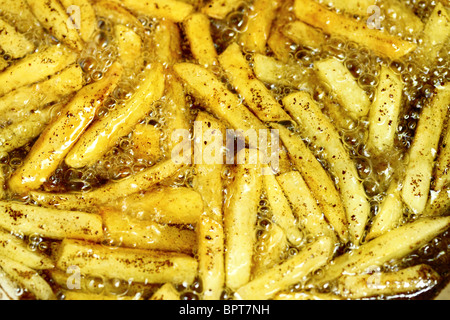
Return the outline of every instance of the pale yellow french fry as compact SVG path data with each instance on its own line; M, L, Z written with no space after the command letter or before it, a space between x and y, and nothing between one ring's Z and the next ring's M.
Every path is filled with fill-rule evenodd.
M132 139L133 143L133 150L135 155L139 158L147 160L153 162L158 160L162 156L161 143L161 137L162 131L154 126L146 124L138 124L133 131Z
M436 191L439 191L443 189L449 184L450 180L450 128L446 128L445 132L439 147L438 153L434 170L434 176L435 180L433 189Z
M66 156L65 161L70 167L79 168L86 166L92 165L108 152L107 151L117 143L118 139L130 133L134 128L152 109L152 103L160 99L164 92L164 73L162 64L155 63L146 67L144 72L145 80L142 80L139 87L125 104L114 109L108 116L98 120L91 125L80 137L76 143Z
M351 117L347 111L340 106L340 104L335 101L327 101L324 105L324 110L332 122L338 130L342 130L341 132L349 131L354 130L358 123L358 120Z
M20 285L19 285L6 273L1 269L0 270L0 293L1 295L0 300L4 301L7 300L16 301L20 299L20 294L23 289Z
M450 227L450 217L428 218L423 217L417 220L394 229L336 258L325 268L323 273L314 280L311 285L323 284L333 280L343 275L344 273L349 275L361 273L377 266L381 266L389 261L401 259L415 250L421 247Z
M141 28L142 30L142 25L137 17L128 10L121 5L119 3L107 0L93 0L92 5L96 14L100 18L105 18L117 25L122 25L126 26L130 28Z
M259 80L255 76L250 66L246 60L240 47L237 43L232 43L219 57L219 61L227 77L231 84L237 91L254 114L263 122L286 121L291 119L277 101L269 89Z
M325 216L341 240L345 243L349 241L349 234L347 218L345 208L339 192L330 176L303 141L300 136L292 133L286 128L278 124L273 124L272 127L278 130L280 138L288 150L290 158L303 177L320 206Z
M102 209L101 213L106 234L106 238L117 244L130 248L136 248L152 250L158 250L178 252L192 254L197 245L196 233L182 226L161 224L156 222L141 219L120 211L106 208Z
M67 211L44 208L13 202L6 202L0 202L0 214L2 218L0 224L3 228L12 232L19 232L26 235L34 234L36 233L48 238L60 240L64 238L87 239L85 240L100 241L103 237L102 221L100 216L83 212Z
M20 87L44 80L48 77L64 69L75 62L77 57L75 53L62 46L51 46L31 54L15 63L0 74L0 82L2 85L0 88L0 97L11 91Z
M201 153L201 158L195 158L194 162L196 173L193 182L193 187L202 197L205 207L205 211L207 215L214 218L218 221L221 221L223 216L223 207L224 195L222 191L224 184L222 176L224 168L224 160L223 147L226 135L226 128L224 124L206 112L201 111L197 114L195 129L199 126L200 132L194 133L194 140L198 149Z
M149 301L150 300L165 300L174 301L181 300L181 295L171 283L167 283L163 285L150 297Z
M130 10L138 14L142 14L162 19L165 18L174 22L182 22L193 10L193 6L185 2L177 0L146 0L142 1L128 0L114 0Z
M9 63L2 58L1 60L0 58L0 72L6 69L9 65Z
M248 11L248 21L245 29L239 36L239 42L247 52L252 52L265 53L267 41L269 37L273 21L276 16L277 10L284 1L279 0L255 0Z
M379 84L376 91L374 100L370 107L369 116L369 128L367 144L371 151L377 154L386 154L393 150L402 104L403 88L403 83L400 77L394 73L391 69L383 66L381 69Z
M36 32L41 37L43 33L42 27L39 23L36 18L31 11L28 5L26 0L0 0L0 13L10 24L14 24L15 28L20 32L25 33L32 31Z
M370 49L381 56L395 60L400 58L416 49L417 45L415 43L403 40L399 37L390 35L388 32L370 28L366 21L359 21L349 16L331 11L314 0L296 0L294 10L297 17L302 21L315 27L320 29L325 33L334 36L338 36L346 38Z
M4 20L0 18L0 31L1 35L0 40L0 47L8 54L14 59L21 58L30 53L34 51L36 47L33 43L25 37L25 35L17 31L16 31L15 27L11 25Z
M211 31L210 20L205 14L196 12L185 19L183 23L185 33L190 45L191 52L199 64L203 66L209 67L217 65L217 53Z
M234 290L249 282L251 277L252 261L253 254L256 241L256 226L258 206L262 189L262 184L261 165L257 159L252 159L251 151L244 149L239 152L237 156L246 158L242 164L237 165L235 169L235 178L228 191L229 192L224 209L224 227L226 243L225 262L226 282L226 286Z
M80 14L80 25L75 25L78 30L82 40L85 42L89 41L94 33L97 27L97 20L96 13L89 0L61 0L62 5L65 7L66 11L69 15L74 15L75 19L79 18L76 15Z
M24 86L12 91L0 98L0 118L4 120L14 122L22 120L31 112L33 112L40 108L56 101L82 88L83 84L83 72L81 68L77 63L72 65L52 76L48 79L29 86Z
M49 284L34 270L20 263L5 257L0 257L0 268L7 274L16 282L21 286L25 288L36 297L37 300L56 300L56 297L51 288Z
M301 130L301 134L304 138L308 138L318 146L324 149L324 154L325 158L330 164L330 169L334 176L338 178L338 184L344 207L346 211L350 239L353 244L358 245L363 239L364 232L370 213L370 205L364 188L360 179L354 162L351 160L350 155L343 145L338 132L331 122L323 113L319 106L307 92L298 92L289 95L283 99L283 103L286 109L297 123Z
M293 6L295 0L285 0L277 11L276 18L273 22L272 29L270 33L269 37L267 41L267 46L277 59L284 63L287 63L292 60L293 56L292 51L292 45L296 45L292 41L283 34L283 30L284 26L290 22L291 18L295 18L295 14L294 16L291 9Z
M142 38L131 29L125 26L121 25L114 25L114 31L118 53L121 63L125 69L129 69L134 70L136 66L143 67L143 60L141 64L142 42Z
M372 274L344 275L338 279L338 285L340 294L346 298L355 299L359 299L378 296L382 295L387 296L392 296L410 294L425 289L429 289L435 286L441 279L440 275L429 266L422 264L402 269L398 271L390 272L376 272Z
M402 197L407 206L417 214L421 214L426 206L429 196L432 173L439 145L440 138L443 130L448 110L448 105L450 102L450 83L442 87L438 87L432 98L422 110L415 134L414 140L409 152L409 160L405 175L403 182Z
M31 10L42 26L53 36L73 50L77 51L81 51L84 45L82 40L75 25L70 23L71 20L64 7L58 0L26 0Z
M322 82L323 82L328 86L339 102L356 120L366 116L369 111L371 102L364 89L360 87L356 79L352 75L351 73L342 62L335 58L328 58L330 59L322 60L315 64L318 76Z
M225 270L224 255L225 251L224 246L225 241L224 230L221 220L217 221L213 218L204 215L197 226L198 238L198 252L197 252L199 264L199 276L203 286L203 291L202 296L203 300L220 300L225 284Z
M172 21L168 20L163 20L158 23L155 29L152 36L153 47L152 47L154 58L157 61L167 66L172 65L180 61L181 57L181 40L180 29L177 24Z
M363 17L367 16L369 7L375 5L376 1L372 0L331 0L330 3L331 7L340 11L343 11L347 13L357 15Z
M448 210L450 207L450 191L447 187L441 190L436 192L432 192L430 196L426 207L423 214L425 216L439 216L443 215L448 212Z
M41 186L62 162L72 146L77 142L79 138L94 119L97 110L103 102L115 88L122 74L122 68L120 64L114 63L105 75L103 79L86 86L79 90L75 96L64 108L59 116L46 128L32 148L21 167L13 174L9 182L9 186L13 192L20 193L25 193L31 190L35 190Z
M340 300L344 300L343 298L334 294L330 293L320 293L304 291L298 292L289 292L285 291L287 292L281 292L276 295L273 300L287 300L314 301L320 301L325 300L323 301Z
M291 204L294 213L298 219L298 223L307 236L313 237L315 238L325 236L335 240L335 234L326 220L311 191L298 171L291 171L291 172L279 175L277 179L287 198Z
M406 35L410 34L416 36L422 32L424 28L424 24L422 21L406 3L400 0L384 0L380 3L383 4L382 11L393 24L397 27L399 31ZM377 11L371 10L370 12L368 11L369 14L373 14ZM373 6L374 2L370 5Z
M202 12L215 19L223 19L231 12L239 7L239 5L243 2L240 0L213 0L208 3L202 8Z
M61 270L66 270L71 266L78 266L82 275L87 275L121 279L127 281L132 278L135 282L152 283L161 283L170 282L174 284L178 284L185 283L189 284L193 282L197 273L198 262L190 256L184 254L168 252L125 248L116 248L113 250L102 245L98 245L82 241L64 239L62 243L57 259L57 267Z
M274 223L281 227L287 239L292 245L296 246L300 245L303 240L303 234L300 230L293 211L289 202L284 193L282 188L274 175L270 174L263 175L263 185L272 213L272 219Z
M265 300L273 298L277 293L288 289L292 285L298 283L301 279L329 262L333 254L333 248L334 244L332 240L326 237L322 237L310 244L302 248L295 256L276 266L269 270L265 273L239 288L235 294L235 298L243 300Z
M26 242L10 233L0 229L0 255L16 261L23 264L28 267L37 270L50 269L54 267L54 264L51 259L42 253L38 251L32 251L28 246Z
M326 38L324 34L319 30L299 20L296 20L285 25L282 29L282 33L296 44L313 49L320 49L322 45L326 42Z
M425 25L422 42L418 49L419 53L423 55L420 59L423 64L431 65L435 62L439 52L443 47L447 43L450 36L450 15L449 13L442 3L438 2L431 15Z

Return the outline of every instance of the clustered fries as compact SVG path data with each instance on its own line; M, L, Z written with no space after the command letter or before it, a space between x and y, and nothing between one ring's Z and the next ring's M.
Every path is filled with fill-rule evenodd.
M412 260L411 255L448 238L450 223L450 130L447 111L450 104L449 60L450 12L448 0L421 10L403 0L335 0L330 3L316 0L19 0L0 0L0 183L0 299L77 300L221 300L324 300L408 298L440 287L448 270L436 269L432 263ZM414 119L408 145L401 145L403 119ZM375 64L374 78L362 78L361 70ZM364 161L369 161L376 183L365 176ZM418 99L409 99L413 82L421 83L411 92ZM409 107L420 103L413 116ZM426 81L412 77L426 73ZM435 76L447 67L444 77ZM448 245L442 255L449 258Z

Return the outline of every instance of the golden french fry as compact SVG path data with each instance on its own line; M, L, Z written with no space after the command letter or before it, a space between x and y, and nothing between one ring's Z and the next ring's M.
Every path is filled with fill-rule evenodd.
M330 164L330 169L334 176L338 178L338 184L343 203L346 210L350 240L356 245L362 242L364 232L370 213L370 207L365 190L360 179L354 162L351 160L350 155L343 145L338 132L331 122L323 113L319 106L307 92L297 92L287 96L283 99L283 103L286 109L298 124L301 130L301 134L304 138L308 138L318 146L324 149L325 158ZM319 129L320 134L317 134L318 127Z
M410 34L415 36L423 31L424 27L424 23L422 21L406 3L400 0L390 0L388 1L384 0L380 3L385 6L381 9L385 14L387 19L392 21L396 28L397 27L399 31L406 34ZM374 3L371 3L371 9L370 14L375 13L377 9L373 7Z
M202 8L202 12L203 12L212 18L217 19L223 19L231 12L236 9L241 5L242 1L240 0L213 0L208 3Z
M142 41L141 37L137 34L131 29L125 26L121 25L115 25L114 30L115 37L118 50L118 55L120 59L121 63L124 67L124 69L135 70L137 65L138 69L143 67L143 62L141 61Z
M10 24L14 24L15 28L21 33L25 33L29 32L33 30L37 35L42 36L43 32L42 27L39 23L36 18L31 11L26 0L0 0L0 12L3 16Z
M114 300L141 300L140 298L127 296L117 295L106 295L90 293L79 292L75 291L65 290L62 293L64 298L63 299L63 300L72 301L91 301Z
M97 110L103 102L115 88L122 74L122 68L120 64L113 64L106 74L104 78L85 87L78 91L74 98L67 104L62 112L44 131L27 156L22 166L14 173L9 182L9 186L11 190L17 193L24 193L39 188L57 168L85 130L90 125L94 118Z
M142 30L142 25L137 17L128 10L119 4L119 3L107 0L93 0L92 5L97 17L101 18L105 18L113 22L114 24L126 26L130 28L141 28Z
M158 23L152 36L153 47L152 48L154 59L159 62L167 66L172 65L180 61L181 55L181 40L180 29L177 24L172 21L168 20L163 20Z
M347 13L356 15L364 17L368 15L368 9L376 3L372 0L333 0L331 4L332 7L339 10L339 11L343 11Z
M435 180L433 189L436 191L439 191L443 189L449 184L450 180L450 128L447 128L442 139L438 152L436 163L434 170L434 176Z
M437 88L435 94L423 109L420 118L415 134L414 140L409 152L409 160L405 175L403 182L402 197L407 206L417 214L421 214L426 206L429 196L432 173L441 135L443 130L450 100L450 84L447 85Z
M303 291L299 291L301 292L281 292L276 295L273 300L289 300L312 301L319 301L323 300L327 301L332 300L344 300L343 298L334 294L330 293L322 293Z
M189 284L193 282L197 273L198 264L196 259L184 254L168 252L125 248L118 248L112 249L104 246L76 240L63 239L57 260L57 267L61 270L66 270L71 266L78 266L82 275L87 275L121 279L127 281L132 278L135 282L152 283L161 283L170 282L174 284L178 284L185 283Z
M152 17L161 18L165 18L174 22L182 22L193 10L193 6L185 2L177 0L146 0L142 1L128 0L114 0L135 13L147 15Z
M75 19L74 27L78 30L82 40L85 42L89 41L94 33L97 27L97 19L95 11L91 4L89 0L60 0L65 9L67 14L73 15ZM80 15L79 17L80 21L76 21L78 13ZM79 23L79 25L76 24Z
M148 300L170 300L172 301L181 300L180 294L176 289L171 283L167 283L163 285L151 296L152 297Z
M450 190L445 188L436 192L432 192L425 209L423 215L426 216L439 216L443 215L448 212L448 210L450 207Z
M143 159L153 162L157 161L162 156L161 143L161 135L162 133L160 129L148 124L138 124L135 128L132 135L133 147L134 152L137 157Z
M70 18L62 4L56 0L26 0L31 10L42 26L60 41L67 45L71 49L77 51L81 51L84 45L82 40L78 32L76 24L70 24Z
M0 288L1 300L12 300L16 301L20 299L20 293L23 288L19 285L7 274L1 269L0 270Z
M219 57L219 61L228 79L233 87L237 90L251 110L262 122L283 121L291 120L290 118L277 101L269 89L259 80L255 76L250 66L246 60L238 44L233 42Z
M326 264L331 259L333 252L333 240L323 237L304 247L293 257L287 260L281 264L272 268L265 273L239 288L235 294L236 299L249 300L264 300L273 298L279 292L286 290L290 286L299 282L302 278Z
M325 33L330 35L343 37L355 42L372 50L381 56L393 59L398 59L415 50L417 46L415 43L403 40L399 37L390 35L387 31L383 31L375 29L371 29L365 21L359 21L343 14L339 14L330 10L313 0L296 0L294 10L297 17L302 21L315 27L320 29Z
M15 63L0 74L0 82L2 85L0 88L0 97L11 91L20 87L44 80L47 77L52 75L64 69L68 66L76 62L76 54L64 47L58 46L51 46L29 55Z
M0 42L0 47L8 54L14 59L21 58L35 50L35 45L22 34L19 32L11 25L2 19L0 17L0 35L1 33Z
M162 64L157 63L146 67L145 71L145 78L131 98L123 106L119 106L111 112L108 116L98 120L91 125L80 137L76 143L66 156L65 161L70 167L79 168L86 166L92 165L102 157L113 145L117 143L118 139L130 133L137 124L141 120L150 112L153 103L162 97L164 90L164 73Z
M296 20L285 25L282 29L283 36L284 35L295 43L313 49L320 49L322 45L326 42L326 38L324 34L319 30L299 20Z

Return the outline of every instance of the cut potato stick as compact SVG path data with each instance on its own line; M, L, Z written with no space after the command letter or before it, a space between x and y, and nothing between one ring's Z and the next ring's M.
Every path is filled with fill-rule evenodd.
M298 18L304 22L322 30L326 34L343 37L355 42L372 50L381 56L395 60L400 58L416 49L417 44L403 40L401 38L388 34L387 31L382 31L375 29L370 29L368 25L365 21L358 21L349 16L334 12L321 5L314 0L296 0L294 11Z
M382 6L382 10L385 14L387 19L392 21L393 24L398 28L397 30L407 35L409 34L415 36L423 31L424 27L424 23L422 21L406 3L400 0L384 0L381 2ZM371 15L372 13L375 11L371 11ZM374 6L373 2L371 5Z
M80 137L93 120L99 107L114 89L118 82L122 73L122 67L118 64L113 64L106 74L104 78L85 87L78 91L74 98L66 105L60 115L44 131L27 156L22 166L14 173L9 182L9 185L12 191L18 193L24 193L39 188L50 176L54 172L64 159L71 147L75 145Z
M101 301L124 300L141 300L141 299L134 297L118 295L105 295L92 293L88 293L66 290L62 291L63 298L64 296L63 300L68 301Z
M211 67L217 65L217 53L213 39L212 40L210 21L206 15L201 13L195 13L186 18L186 19L183 23L185 33L190 45L190 47L192 54L199 64L206 67Z
M322 293L303 291L305 292L290 292L284 291L286 292L281 292L276 295L273 299L274 300L286 300L313 301L320 301L325 300L323 301L340 300L344 300L343 298L337 295L330 293Z
M146 124L138 124L133 131L132 137L133 149L134 153L138 158L148 160L146 161L154 162L161 158L162 154L161 145L161 139L162 131L154 126Z
M434 183L434 187L432 188L436 191L439 191L447 187L450 182L450 129L448 126L448 119L447 122L447 129L446 129L439 148L435 166L434 179L435 177Z
M171 283L167 283L162 286L151 296L149 300L163 300L174 301L181 300L181 298L180 294L176 289Z
M198 239L198 247L199 277L203 287L202 300L220 300L224 287L225 282L224 245L225 240L224 235L224 231L221 220L217 221L213 218L207 216L203 216L200 221L197 227Z
M146 0L142 1L128 0L114 0L130 10L138 14L143 14L145 15L162 19L165 18L172 21L177 23L183 21L193 10L193 6L185 2L177 0Z
M286 121L290 120L290 118L277 101L269 89L259 80L255 76L250 66L246 60L238 44L233 42L219 57L219 61L228 79L232 85L242 97L244 101L255 115L263 122Z
M37 233L47 238L59 240L65 238L71 238L97 241L101 240L103 236L102 221L100 216L83 212L67 211L63 211L21 204L14 202L3 202L0 202L1 227L12 232L19 232L23 234L28 235Z
M112 1L106 0L93 0L92 5L97 17L101 18L105 18L117 25L123 25L130 28L141 28L142 30L142 25L137 17L128 10L122 6L118 3Z
M282 33L296 44L313 49L320 49L323 44L325 43L326 39L325 35L319 30L299 20L296 20L285 25L282 29Z
M6 257L10 259L14 260L30 268L37 270L50 269L54 267L54 265L51 259L45 255L37 251L32 251L28 246L26 242L10 233L0 229L0 256Z
M0 167L0 200L1 200L5 199L7 195L6 186L6 180L5 173L3 167Z
M42 26L57 39L73 50L77 51L81 51L84 45L82 40L75 25L70 25L70 18L62 4L57 0L26 0L31 10Z
M251 151L247 149L243 149L236 155L239 157L245 157L244 163L236 166L235 171L235 178L228 191L229 192L224 209L224 225L226 244L225 260L226 286L235 290L250 281L251 275L253 253L256 239L256 233L257 211L262 189L262 183L261 166L258 161L254 162L251 158Z
M372 0L331 0L330 3L331 7L340 11L343 11L350 14L359 16L364 17L368 15L368 9L375 4L376 1Z
M5 257L0 257L0 268L16 282L35 296L37 300L56 300L56 297L51 288L49 284L34 270L18 262L12 260Z
M411 210L417 214L421 214L425 208L429 196L432 173L440 139L448 112L448 105L450 102L450 83L442 87L438 87L434 95L428 103L422 110L415 134L414 140L409 152L409 160L403 183L402 198Z
M36 18L31 11L28 5L26 0L0 0L0 15L11 24L13 24L18 31L22 33L26 33L32 30L36 32L36 34L42 35L43 33L42 27L39 23Z
M318 202L325 216L341 240L345 243L349 241L349 233L347 223L347 217L343 202L339 193L333 181L321 164L299 136L292 133L286 128L281 125L275 124L271 126L278 130L280 138L288 150L289 155L297 169L301 173L309 188Z
M443 215L448 212L448 210L450 207L450 190L448 189L443 189L441 190L436 192L432 192L427 204L426 209L425 209L423 214L426 216L439 216Z
M213 0L208 3L202 8L202 12L203 12L212 18L217 19L224 19L231 12L236 9L241 5L242 1L240 0Z
M358 248L352 250L338 257L327 266L322 274L313 281L312 285L326 283L335 279L343 275L343 273L350 275L364 272L371 268L382 265L392 260L401 259L415 250L418 249L450 227L450 217L434 218L425 218L425 217L387 232L371 241L365 243Z
M0 35L1 33L0 42L0 48L1 48L14 59L21 58L35 50L35 45L29 40L21 33L16 31L14 27L2 19L0 17Z
M359 299L383 295L388 296L411 294L418 291L432 288L437 284L441 277L432 268L427 265L419 265L410 267L393 272L376 272L372 274L348 275L344 275L338 279L338 285L340 294L346 298Z
M108 150L117 143L118 139L130 133L133 129L152 109L152 103L161 98L164 92L164 73L162 65L156 63L146 67L145 74L145 80L142 81L139 87L127 103L114 109L108 116L98 120L84 132L74 146L68 153L65 161L70 167L79 168L92 165L108 152Z
M132 248L137 248L151 250L156 250L180 252L188 254L192 254L197 245L197 241L195 232L182 226L161 224L151 221L147 221L113 209L103 208L101 213L106 234L106 238L114 244L119 244L125 247Z
M331 239L324 237L318 239L300 250L295 256L287 260L281 264L272 268L265 273L241 287L236 291L235 296L237 299L248 300L265 300L273 298L279 292L287 290L290 286L300 282L303 277L320 268L330 260L333 253L333 243Z
M139 68L143 67L143 61L141 61L142 41L141 37L137 34L131 29L125 26L121 25L115 25L114 30L115 37L118 50L118 55L123 66L125 70L135 70L137 66Z
M184 254L167 252L125 248L118 248L112 249L105 246L82 241L63 239L57 260L57 267L61 270L66 270L71 266L78 266L82 274L85 275L121 279L127 281L132 278L135 282L150 283L162 283L169 282L175 284L180 284L184 283L191 284L194 280L197 273L198 262L190 256Z
M370 107L370 99L364 90L359 85L357 81L343 63L335 58L331 58L320 61L316 64L317 73L321 81L325 83L336 97L338 102L356 119L366 116L368 114Z
M381 67L380 81L376 91L374 101L370 107L369 116L369 125L368 140L367 142L368 148L377 154L385 154L390 152L394 147L395 135L396 135L402 103L403 89L403 84L401 79L393 71L386 67Z
M291 9L294 3L294 0L285 0L277 11L276 18L273 22L269 37L267 41L267 46L277 59L284 63L288 63L292 58L292 48L291 46L295 44L282 33L284 26L293 18L297 18L293 14Z
M164 66L170 66L180 61L181 55L181 40L180 29L177 24L169 20L163 20L159 22L154 31L152 37L153 46L151 50L153 51L154 59L158 62L164 64Z
M20 285L19 285L7 274L0 268L0 293L1 295L0 300L4 301L8 300L12 300L16 301L20 299L20 294L23 289Z
M239 36L239 45L240 43L246 52L253 52L264 53L266 50L266 46L274 19L275 19L277 11L283 1L277 0L255 0L247 13L248 21L245 29Z
M308 138L319 147L323 148L325 158L330 164L330 169L334 176L338 178L338 184L343 203L346 210L350 239L354 245L358 245L363 239L364 230L370 215L370 207L365 190L359 177L355 164L351 159L349 154L343 145L338 132L334 126L322 112L319 106L307 92L298 92L289 95L283 99L284 106L298 124L301 129L301 133L304 138Z
M0 82L2 85L0 88L0 96L20 87L44 80L48 77L64 69L68 66L76 62L76 54L64 47L58 46L51 46L29 55L15 63L0 74Z
M52 76L48 79L29 86L24 86L12 91L0 98L0 118L7 121L15 122L21 120L30 113L58 100L72 93L81 89L83 85L83 72L81 68L78 64L73 64L59 73Z
M94 33L97 26L97 19L95 11L91 4L89 0L60 0L66 11L69 15L73 15L75 18L74 27L78 29L81 39L85 42L89 41ZM80 21L76 21L77 15L79 14ZM79 22L79 25L76 24Z
M323 214L318 205L316 200L301 175L298 171L292 171L278 176L277 179L287 198L291 204L294 212L298 220L298 223L307 236L315 238L319 237L326 236L334 240L335 234L325 219Z

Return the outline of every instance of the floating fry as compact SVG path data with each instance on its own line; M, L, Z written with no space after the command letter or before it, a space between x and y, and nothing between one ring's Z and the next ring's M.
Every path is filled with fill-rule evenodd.
M151 125L145 124L137 124L133 133L132 139L133 143L133 149L137 157L153 162L157 161L162 156L161 145L161 130Z
M121 25L116 25L114 29L118 50L118 55L120 59L121 63L125 69L134 70L143 67L143 61L141 64L142 38L131 29L125 26Z
M442 141L439 148L437 157L436 162L434 176L435 180L434 185L434 190L439 191L445 188L449 184L450 180L450 128L446 128Z
M299 20L296 20L285 25L282 29L282 33L296 44L313 49L319 49L326 41L326 37L322 32L315 28Z
M212 1L205 5L202 9L203 12L209 16L216 19L223 19L231 12L239 7L239 5L243 2L240 0L212 0Z
M74 23L76 29L77 27L82 40L85 42L89 41L94 33L97 26L97 19L95 11L91 4L89 0L61 0L61 4L63 5L66 10L66 13L74 15L76 19L76 15L79 14L80 22L75 19ZM75 23L79 22L79 26Z
M35 45L22 34L17 32L15 28L2 19L0 17L0 35L1 33L0 42L0 47L8 54L14 59L21 58L35 50Z
M193 6L185 2L176 0L147 0L143 1L127 0L114 0L130 10L139 14L142 14L158 18L165 18L173 21L174 22L182 22L193 10Z
M171 283L167 283L162 286L154 293L150 299L151 300L168 300L172 301L181 300L180 294Z

